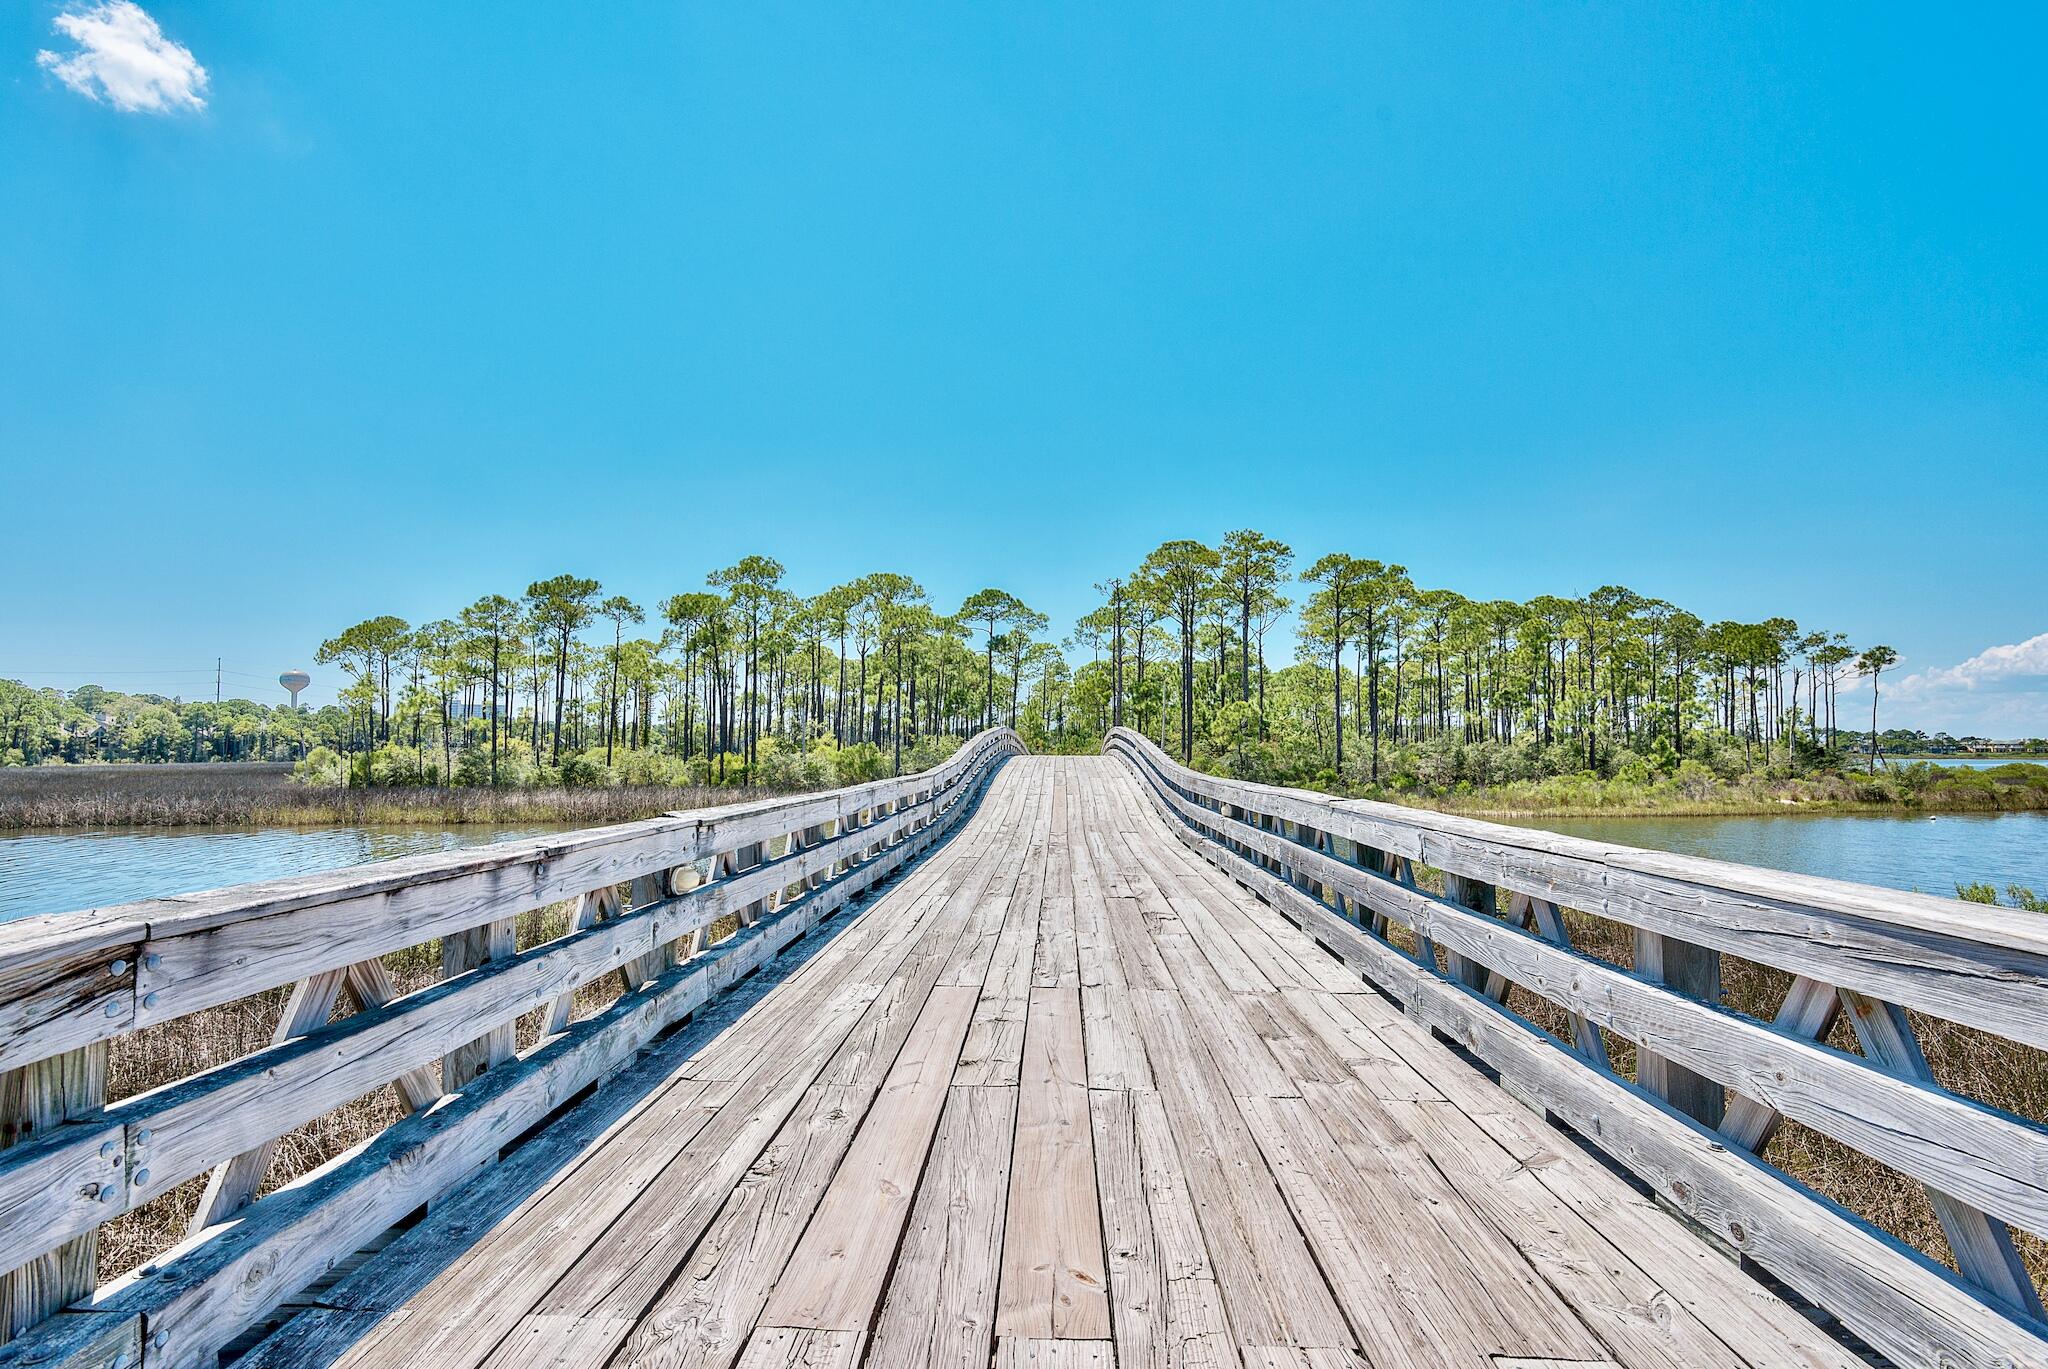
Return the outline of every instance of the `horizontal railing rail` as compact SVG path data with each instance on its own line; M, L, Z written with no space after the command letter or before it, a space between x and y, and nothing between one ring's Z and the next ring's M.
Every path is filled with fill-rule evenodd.
M1528 1104L1555 1115L1705 1228L1902 1364L2048 1364L2048 1333L2038 1292L2015 1250L2011 1227L2048 1237L2048 1127L1943 1089L1927 1065L1906 1008L1996 1035L2027 1049L2048 1045L2048 919L2022 912L1601 843L1419 810L1223 779L1180 766L1142 735L1116 728L1107 739L1184 842L1304 928L1422 1023L1464 1048ZM1759 1154L1783 1121L1799 1123L1924 1184L1958 1267L1954 1272L1759 1159ZM1769 1023L1732 1011L1719 1001L1723 953L1789 973L1784 1005ZM1574 909L1633 929L1632 970L1574 949L1563 913ZM1569 1040L1549 1034L1509 1005L1515 987L1560 1010ZM1608 1037L1634 1044L1635 1079L1616 1072L1608 1057ZM1841 1017L1852 1025L1861 1056L1823 1044ZM1441 872L1442 894L1423 887L1423 867Z
M1024 750L1012 731L983 731L935 769L827 792L772 799L198 894L0 924L0 1313L0 1365L208 1364L238 1333L495 1154L570 1098L951 830L1002 758ZM106 1100L109 1044L143 1029L289 986L271 1045L115 1103ZM96 1235L104 1224L201 1175L209 1176L186 1242L154 1263L96 1291ZM389 1086L403 1119L294 1183L257 1199L279 1137ZM403 995L394 987L384 956L439 942L440 980ZM520 915L573 900L566 933L522 949L516 942ZM575 993L613 974L622 982L617 1000L578 1020ZM540 1038L522 1053L514 1032L522 1016L539 1014ZM343 995L355 1011L329 1021ZM735 929L714 943L715 923Z

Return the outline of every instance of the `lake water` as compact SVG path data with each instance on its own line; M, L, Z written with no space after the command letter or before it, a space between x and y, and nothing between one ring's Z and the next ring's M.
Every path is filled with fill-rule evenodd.
M1636 817L1526 820L1517 823L1597 840L1953 897L1958 883L1989 882L2001 889L2013 882L2048 893L2048 814L2029 813L1924 816L1790 814L1736 817Z
M330 829L50 831L0 834L0 920L189 892L402 856L492 843L559 829L525 826L456 828L360 827ZM1950 896L1959 882L2017 883L2048 892L2048 814L1905 816L1792 814L1739 817L1638 817L1530 820L1520 823L1593 839Z
M0 921L34 914L103 906L412 855L501 842L557 829L541 826L497 827L475 826L450 829L401 827L289 828L250 830L140 829L0 833Z
M2048 762L2038 757L1992 756L1941 756L1937 757L1882 757L1885 764L1895 766L1916 763L1925 763L1943 767L1978 769L1989 769L2016 763L2048 766Z

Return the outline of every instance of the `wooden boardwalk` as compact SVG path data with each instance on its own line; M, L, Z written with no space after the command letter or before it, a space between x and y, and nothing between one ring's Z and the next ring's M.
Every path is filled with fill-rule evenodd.
M1863 1364L1677 1220L1459 1058L1300 930L1177 842L1126 764L1114 758L1011 758L962 827L859 913L827 921L330 1288L241 1361L250 1366L795 1366L1468 1366L1472 1368Z

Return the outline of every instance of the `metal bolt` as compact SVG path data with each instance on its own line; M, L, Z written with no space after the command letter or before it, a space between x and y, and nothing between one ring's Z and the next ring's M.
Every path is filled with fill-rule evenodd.
M159 999L159 994L152 992L145 995L143 1001L143 1007L149 1009L153 1009L157 1006Z
M98 1200L103 1203L108 1203L112 1201L115 1195L114 1187L109 1184L103 1184L98 1186L97 1192Z
M136 1138L137 1145L147 1145L151 1140L153 1133L149 1128L144 1128L138 1131Z
M109 974L117 977L127 972L128 962L123 959L117 959L109 965Z
M110 1140L102 1144L99 1153L104 1158L111 1158L118 1153L119 1148L116 1142Z
M160 1331L152 1338L152 1348L160 1349L164 1347L168 1340L167 1333Z
M145 1167L134 1172L132 1180L136 1185L146 1185L150 1177L150 1173L149 1169Z
M109 1001L105 1007L105 1015L110 1018L118 1017L121 1013L121 1008L119 1002Z
M143 956L143 965L146 969L153 970L160 969L163 960L159 953L149 952Z

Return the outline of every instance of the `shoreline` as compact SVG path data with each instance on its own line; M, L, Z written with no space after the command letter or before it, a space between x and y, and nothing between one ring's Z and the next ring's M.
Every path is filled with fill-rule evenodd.
M115 829L179 831L372 827L449 828L537 825L573 829L642 820L672 811L741 802L764 796L768 791L738 787L709 789L651 786L561 789L460 788L314 789L293 787L290 791L247 794L221 793L96 794L57 798L0 792L0 836Z
M1985 817L2047 812L2048 805L1991 806L1933 805L1821 799L1801 801L1680 801L1675 803L1604 806L1577 804L1538 806L1485 803L1460 804L1434 800L1400 801L1403 806L1459 816L1493 820L1580 819L1633 819L1802 816Z

